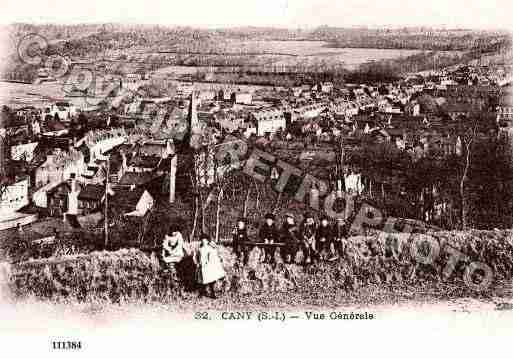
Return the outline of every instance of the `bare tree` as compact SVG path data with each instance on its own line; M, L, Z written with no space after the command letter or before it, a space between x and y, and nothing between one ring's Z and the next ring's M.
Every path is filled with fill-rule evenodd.
M193 188L194 198L194 215L193 224L189 239L190 242L193 241L195 234L196 229L198 220L200 203L199 204L198 185L196 175L194 175L190 174L190 177Z
M248 203L250 198L251 192L251 187L250 185L247 191L243 207L243 217L246 217L247 215Z
M220 214L221 206L223 198L224 190L223 186L220 186L220 187L217 198L217 203L216 218L215 237L215 242L217 243L219 242L220 222Z
M468 181L468 175L471 164L472 146L475 139L477 129L475 124L472 130L468 131L463 140L465 148L465 163L463 173L460 182L460 187L461 207L462 205L461 214L461 221L463 230L467 230L469 223L469 203L466 191L466 185Z

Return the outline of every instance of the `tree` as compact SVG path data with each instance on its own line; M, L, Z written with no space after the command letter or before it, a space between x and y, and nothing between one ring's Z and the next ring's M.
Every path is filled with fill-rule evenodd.
M466 186L469 178L468 174L471 165L472 147L476 135L477 125L474 125L473 129L469 129L463 138L465 149L465 162L462 176L460 181L460 185L461 211L461 221L463 230L467 230L469 223L469 201L468 194L466 190Z

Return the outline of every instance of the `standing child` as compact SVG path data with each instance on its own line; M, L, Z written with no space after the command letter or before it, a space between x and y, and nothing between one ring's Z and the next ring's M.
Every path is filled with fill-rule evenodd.
M237 220L237 225L233 232L233 248L236 255L237 259L243 263L243 265L247 265L249 257L249 249L247 243L249 241L248 236L248 232L247 228L246 219L242 217Z
M275 255L276 247L272 245L278 242L279 238L279 234L275 224L275 217L273 213L269 213L265 215L265 222L261 227L259 233L259 237L262 242L270 245L265 247L264 250L265 255L264 258L264 263L275 263Z
M307 213L301 227L302 242L302 249L304 257L304 264L308 264L312 263L318 259L318 254L316 246L316 237L317 227L314 218L311 214Z
M287 213L283 224L281 228L282 236L282 240L285 245L281 250L282 258L285 263L294 263L298 251L301 243L300 239L299 230L295 222L294 214L290 213Z
M346 247L348 232L347 226L344 218L338 217L335 224L334 229L334 251L333 256L345 256Z
M168 230L164 237L162 245L162 259L167 265L169 270L176 270L178 265L188 253L185 244L184 240L179 227L176 225L171 225Z
M191 274L192 262L190 252L183 238L180 227L177 225L171 225L164 237L162 244L162 251L161 256L166 270L171 274L171 278L177 283L180 293L183 293L183 289L191 290L194 286L194 280L193 271Z
M329 254L331 254L331 246L333 237L332 234L332 229L326 216L323 216L320 223L319 227L317 228L316 237L316 241L317 249L321 258L326 259Z
M198 281L201 286L200 291L200 296L205 295L215 299L216 298L215 289L215 282L225 277L225 272L220 258L218 253L216 244L206 234L202 234L200 237L201 242L196 261L198 265ZM210 289L210 295L207 293Z

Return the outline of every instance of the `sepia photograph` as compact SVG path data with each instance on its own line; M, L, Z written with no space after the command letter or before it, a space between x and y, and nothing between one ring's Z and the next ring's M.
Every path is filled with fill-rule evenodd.
M390 357L508 357L508 340L513 332L513 24L513 4L506 0L407 0L264 0L30 1L4 0L0 24L0 346L1 357L110 356L260 357L264 355L298 357L325 356Z

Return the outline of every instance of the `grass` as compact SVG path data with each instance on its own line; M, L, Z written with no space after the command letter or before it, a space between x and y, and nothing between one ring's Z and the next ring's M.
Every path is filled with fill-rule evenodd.
M430 266L419 265L404 251L398 248L399 258L385 260L380 250L366 251L364 247L354 251L354 248L366 246L379 249L380 238L376 235L353 237L353 252L349 249L347 258L336 262L327 262L307 267L279 263L275 266L259 263L259 250L251 252L249 266L243 268L239 266L230 248L220 245L219 249L227 274L226 279L218 283L219 299L215 300L199 298L194 290L185 292L174 279L161 269L158 258L135 249L124 249L114 252L98 252L23 262L2 271L4 278L4 296L7 288L14 301L37 298L47 302L60 303L98 310L112 305L135 306L150 304L171 308L180 311L191 311L203 309L244 309L248 310L306 308L330 308L415 302L449 300L459 298L472 298L497 304L503 298L511 298L513 292L511 283L513 250L511 231L473 231L469 232L441 232L433 235L441 246L441 258ZM487 263L494 271L494 280L488 288L478 291L467 286L462 279L465 262L457 268L451 277L445 278L440 275L447 264L447 252L449 247L458 249L473 260ZM385 276L388 270L402 271L402 280Z

